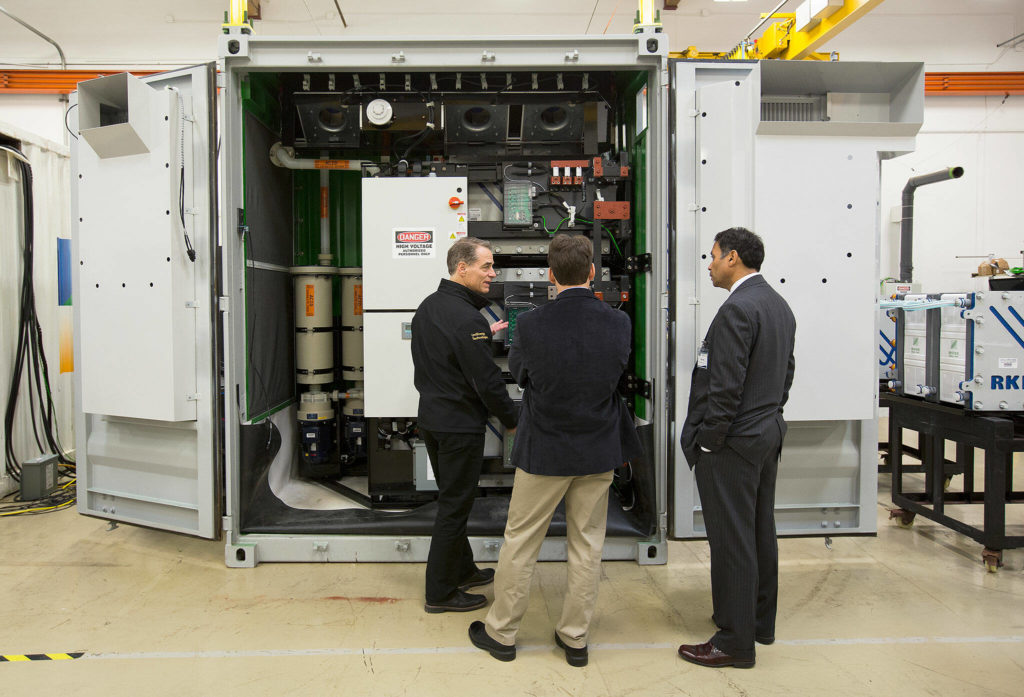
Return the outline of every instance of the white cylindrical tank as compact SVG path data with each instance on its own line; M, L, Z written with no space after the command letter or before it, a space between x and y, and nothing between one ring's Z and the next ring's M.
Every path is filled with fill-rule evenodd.
M340 268L342 288L341 293L341 306L342 375L345 380L362 381L364 373L363 358L364 354L363 335L362 269L358 268Z
M295 323L296 333L295 354L296 378L298 383L312 385L330 384L334 380L333 365L333 322L332 299L332 276L337 274L337 269L332 267L307 266L291 268L291 272L295 275Z

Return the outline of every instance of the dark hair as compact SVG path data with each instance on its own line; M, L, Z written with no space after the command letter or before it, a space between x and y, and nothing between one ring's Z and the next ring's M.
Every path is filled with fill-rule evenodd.
M759 272L764 258L764 245L762 240L758 235L743 227L733 227L718 233L714 239L723 255L734 249L745 266Z
M551 241L548 254L548 264L560 284L566 286L582 285L588 281L590 267L593 262L593 243L588 237L581 235L571 235L562 233L555 236Z
M475 262L477 258L477 249L481 247L490 249L490 243L486 241L470 237L466 237L458 240L449 248L447 255L447 266L449 274L454 274L457 269L460 262L465 262L469 265Z

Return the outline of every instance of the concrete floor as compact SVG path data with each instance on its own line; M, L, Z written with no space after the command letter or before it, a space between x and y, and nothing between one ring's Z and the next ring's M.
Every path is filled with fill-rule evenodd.
M908 530L887 521L888 485L880 480L878 537L836 538L830 551L821 538L780 540L781 593L776 645L759 648L755 670L712 670L685 663L675 655L676 644L705 641L712 633L707 544L702 541L670 543L668 566L642 566L629 562L605 563L592 639L590 666L570 668L553 645L552 628L566 584L563 564L540 564L514 663L500 663L468 645L467 625L486 611L429 616L422 611L422 564L268 564L246 571L225 568L222 543L103 522L66 511L35 517L5 519L0 527L0 655L86 651L82 659L0 664L0 695L317 695L430 696L579 695L588 697L636 695L1024 695L1024 550L1006 551L1004 568L992 575L982 567L979 544L921 518Z

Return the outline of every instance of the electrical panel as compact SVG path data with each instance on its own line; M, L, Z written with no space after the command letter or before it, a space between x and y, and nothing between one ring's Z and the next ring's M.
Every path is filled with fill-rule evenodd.
M303 462L316 460L320 480L367 474L370 505L414 505L432 488L419 450L415 419L418 409L411 355L411 318L419 304L448 276L446 253L454 241L469 236L488 242L495 260L495 275L482 313L489 325L507 319L509 327L493 334L491 349L515 400L522 397L506 367L519 316L556 298L546 270L549 241L558 233L586 234L594 243L595 296L631 313L630 293L638 268L634 265L632 179L628 153L618 144L613 103L624 82L611 73L409 73L398 75L379 74L373 82L356 73L281 75L276 83L281 115L280 139L287 156L277 162L313 162L317 174L296 175L310 191L319 190L320 233L311 225L306 238L307 252L292 270L297 279L358 276L359 327L343 318L338 339L343 353L359 342L361 361L345 360L342 381L324 367L298 362L303 405L337 399L341 410L317 409L300 426L318 452L301 451ZM333 168L350 170L344 192L359 193L358 228L344 230L345 244L358 243L358 269L333 269L334 244L328 242L337 192L330 184ZM511 486L507 463L511 445L499 422L488 424L481 488ZM296 301L297 326L306 327L302 303ZM337 446L327 460L338 466L325 467L324 443ZM364 440L347 436L353 428L367 435ZM328 439L326 428L338 431ZM355 302L346 294L343 305Z

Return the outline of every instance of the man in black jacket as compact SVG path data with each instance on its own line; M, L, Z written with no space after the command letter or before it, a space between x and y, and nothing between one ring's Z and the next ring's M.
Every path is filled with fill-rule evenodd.
M486 597L465 590L492 582L494 570L477 568L467 536L467 521L474 500L481 471L488 412L495 415L509 429L516 427L516 410L491 354L492 332L507 326L501 322L490 326L479 311L489 304L485 296L495 275L489 243L471 237L456 240L447 253L447 263L450 279L441 281L437 291L426 298L417 309L412 322L412 352L415 386L419 393L418 424L438 486L438 504L426 569L426 612L471 611L486 605Z
M786 425L782 414L794 376L795 317L785 300L759 274L765 250L760 237L743 228L732 228L716 234L709 270L713 285L731 292L709 327L692 374L688 411L681 437L681 448L695 474L711 553L713 618L720 630L705 644L680 646L678 652L686 660L702 666L751 668L755 662L754 643L771 644L774 640L778 585L778 554L774 513L776 476Z
M560 234L550 242L548 275L558 291L557 300L519 315L509 359L510 369L518 384L525 388L521 416L511 456L516 471L504 540L495 577L494 602L484 622L473 622L469 631L471 642L501 661L515 659L515 638L528 605L530 584L538 555L557 504L565 498L568 551L568 585L560 620L556 624L555 641L564 651L569 665L586 666L589 627L596 601L613 470L640 454L640 444L629 411L615 390L631 353L630 317L598 300L588 286L595 276L592 242L586 237Z

